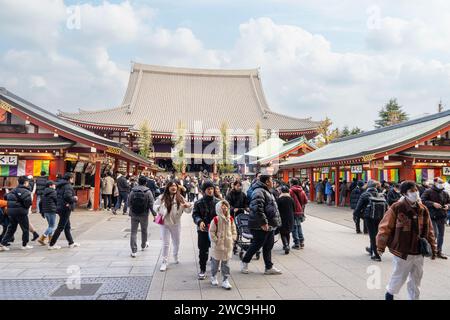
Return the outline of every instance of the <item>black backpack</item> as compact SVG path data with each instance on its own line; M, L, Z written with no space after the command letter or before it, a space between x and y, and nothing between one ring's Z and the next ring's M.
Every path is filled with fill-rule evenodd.
M368 218L376 220L381 220L388 209L388 205L386 200L384 196L378 192L376 196L372 195L370 195L369 199L369 203L367 209L368 214Z
M147 213L149 209L147 203L146 197L146 193L150 191L150 190L145 191L145 192L139 189L135 190L133 190L133 199L131 205L131 209L133 214L138 215L143 215Z

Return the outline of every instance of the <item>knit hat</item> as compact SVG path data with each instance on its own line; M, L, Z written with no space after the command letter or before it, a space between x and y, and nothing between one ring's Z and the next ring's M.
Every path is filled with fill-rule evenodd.
M54 181L50 180L49 179L46 183L46 187L49 187L56 184Z
M215 186L215 184L210 180L206 180L202 185L201 189L202 189L203 192L207 191L205 190L209 188L214 188Z

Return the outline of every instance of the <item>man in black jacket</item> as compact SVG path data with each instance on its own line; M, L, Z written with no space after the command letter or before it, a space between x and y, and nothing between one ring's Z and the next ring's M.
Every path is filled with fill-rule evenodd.
M118 202L117 200L116 205L113 210L113 214L117 214L117 210L119 210L122 204L122 202L124 202L123 215L127 214L128 207L127 206L128 198L130 191L130 186L128 181L125 176L121 175L123 174L118 173L117 182L117 186L119 193Z
M448 259L442 252L442 248L444 240L445 228L445 223L450 205L450 198L448 194L444 189L444 181L438 177L433 179L434 185L430 188L425 190L422 195L421 199L424 205L428 208L432 222L435 235L437 242L437 257L443 259Z
M362 181L358 181L356 188L353 189L350 195L350 208L354 210L357 207L358 202L361 196L361 195L364 191L363 186L364 188L364 182ZM357 216L353 215L353 219L355 223L356 229L356 233L358 234L362 234L360 226L361 216ZM363 220L363 230L364 234L368 234L366 223L364 219ZM354 211L354 215L357 212Z
M41 245L45 245L45 240L48 236L50 242L54 232L56 223L57 205L57 199L56 186L55 182L48 180L41 199L41 215L46 219L48 223L48 227L38 240Z
M401 198L400 188L400 184L396 183L395 182L387 194L387 201L389 206L393 205L396 202Z
M45 171L41 171L40 176L41 177L36 178L36 194L37 198L36 203L36 207L38 211L39 213L40 211L40 205L39 205L45 188L48 180L47 175L46 177L47 173Z
M242 260L241 265L241 272L247 274L248 272L248 266L254 254L263 248L263 256L265 264L265 274L269 275L274 274L279 274L283 273L272 265L271 252L274 245L274 230L281 226L281 219L277 204L273 195L270 191L273 186L272 176L266 175L261 175L258 181L254 185L254 190L250 202L250 213L248 226L253 236L253 240L250 246Z
M192 215L194 223L197 225L198 239L199 259L200 271L197 279L202 280L206 279L206 266L209 254L210 243L209 234L209 225L216 215L216 205L220 200L214 197L214 190L215 186L213 182L207 179L202 185L203 197L199 200L195 202Z
M6 195L7 205L7 210L9 221L7 231L0 244L0 251L7 251L10 249L6 246L11 242L17 229L17 226L20 225L22 232L22 250L32 249L32 246L28 246L29 238L29 221L28 217L29 209L32 204L32 197L29 188L29 179L25 176L21 176L18 180L19 185L9 193Z
M372 207L377 204L370 199L376 198L384 201L387 209L387 204L382 193L381 186L380 182L373 180L369 180L367 185L367 189L361 196L354 211L353 216L356 217L364 217L367 227L369 233L370 241L370 247L366 247L366 251L371 255L371 259L375 261L381 261L381 258L377 250L376 245L376 236L378 232L378 226L382 219L382 217L371 218L370 214Z
M66 173L61 180L58 181L56 189L57 191L57 210L59 217L59 222L51 240L48 245L48 250L57 250L62 248L59 246L55 245L61 233L64 231L66 239L68 242L70 248L80 247L80 244L74 242L71 232L70 216L75 207L75 205L78 199L73 188L72 184L74 180L72 173Z

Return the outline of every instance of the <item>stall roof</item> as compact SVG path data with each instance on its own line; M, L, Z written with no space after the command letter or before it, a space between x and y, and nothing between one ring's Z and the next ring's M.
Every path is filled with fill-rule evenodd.
M450 110L439 113L387 127L370 131L357 135L336 140L325 146L301 157L291 159L281 165L283 168L300 166L303 167L310 165L357 158L382 152L387 152L405 145L405 149L410 148L407 145L428 135L438 131L450 125Z
M99 136L68 121L66 121L58 117L54 114L23 99L4 88L0 88L0 100L3 100L21 112L46 124L54 128L58 129L61 136L64 136L64 133L68 133L72 135L98 144L107 147L117 148L121 150L126 158L136 162L142 165L151 165L150 161L140 156L131 150L127 148L121 143Z
M36 149L42 149L69 148L75 144L75 143L69 140L65 139L58 138L48 139L40 139L18 138L0 138L0 148L6 148L29 149L29 148Z

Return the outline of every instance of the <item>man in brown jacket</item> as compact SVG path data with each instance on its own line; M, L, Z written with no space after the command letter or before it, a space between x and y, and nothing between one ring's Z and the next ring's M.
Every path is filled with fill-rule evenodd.
M378 233L376 239L378 253L381 255L385 251L386 245L393 256L393 272L389 283L387 287L386 300L393 300L395 293L397 295L409 276L407 287L408 295L410 300L415 300L419 299L420 291L419 287L423 274L423 268L424 258L421 254L419 248L419 238L422 237L427 239L431 246L433 254L432 259L435 259L437 251L436 241L428 209L421 203L418 189L416 183L412 181L404 181L400 187L400 191L403 197L389 208L379 225Z

